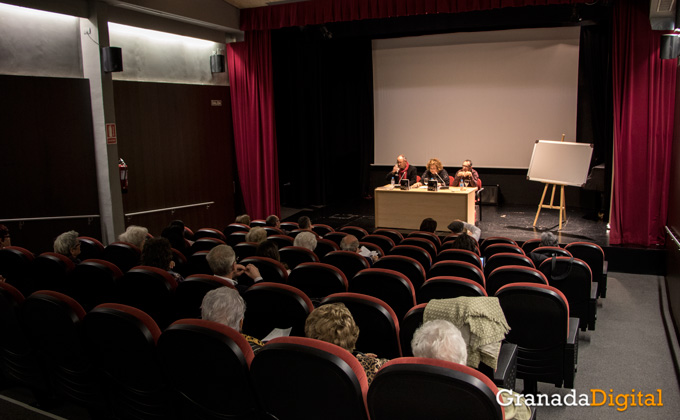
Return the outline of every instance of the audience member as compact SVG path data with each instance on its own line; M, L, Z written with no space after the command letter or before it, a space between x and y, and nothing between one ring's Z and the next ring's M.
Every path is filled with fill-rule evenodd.
M301 216L298 220L298 228L301 229L307 230L311 230L312 226L311 219L307 216Z
M142 250L148 234L148 229L144 227L132 225L127 228L125 232L118 236L119 241L128 243L133 245Z
M266 226L274 227L280 229L280 220L278 216L274 215L271 215L266 218L265 223Z
M60 234L55 240L53 246L54 252L65 256L71 259L75 264L79 264L81 262L78 256L81 252L81 245L78 239L78 232L73 230Z
M359 253L361 255L365 257L369 262L371 264L375 263L379 257L376 252L368 250L365 246L360 246L359 240L353 235L347 235L342 238L339 245L341 250Z
M426 322L419 328L415 332L411 343L412 351L415 357L422 357L443 360L464 365L467 363L467 347L464 339L459 329L449 321L439 319ZM519 398L522 403L518 405L510 404L504 407L505 413L505 419L528 420L531 416L531 409L527 406L523 396L518 395L508 390L499 394L504 401L504 403L513 402Z
M201 306L201 315L202 319L219 323L232 328L240 332L243 324L246 306L245 302L236 290L226 287L221 287L210 291L204 297ZM255 354L265 345L258 339L245 334L241 333L250 345Z
M306 248L313 252L316 247L317 243L317 239L316 235L312 232L302 232L297 234L294 240L294 246L298 246Z
M181 220L178 219L171 221L168 226L172 227L175 226L181 228L182 233L185 239L189 240L189 246L193 244L193 239L194 239L192 231L186 227L185 223Z
M422 231L435 233L437 226L437 222L435 219L431 218L425 218L421 223L419 230Z
M254 242L258 244L266 240L267 236L266 230L262 227L253 227L246 233L245 238L245 242Z
M478 243L471 236L466 233L462 233L454 240L452 245L452 249L461 249L466 250L477 253Z
M355 351L355 347L359 334L359 329L354 320L351 313L343 303L334 303L320 306L309 314L305 323L305 334L307 337L317 339L337 345L354 354L366 372L368 382L369 386L375 375L382 366L388 359L379 358L374 354Z
M451 231L453 235L457 236L464 232L468 234L477 241L479 241L481 234L481 229L477 227L472 224L467 223L459 219L457 219L450 223L447 228Z
M466 187L477 187L477 181L479 178L477 171L472 168L472 162L467 158L462 165L462 169L456 172L453 184L456 186L460 186L461 180Z
M184 278L178 273L174 271L175 263L170 242L167 238L161 237L150 238L146 241L142 251L141 262L142 265L154 267L168 271L178 283L184 281Z
M11 246L11 239L10 235L9 230L5 225L0 224L0 249L5 248Z
M539 246L540 247L548 246L553 247L559 247L559 243L557 237L551 232L544 232L541 236L541 240ZM529 256L535 264L533 265L538 268L543 261L552 257L552 255L537 253L532 251Z
M251 264L244 266L236 263L236 256L232 247L228 245L217 245L207 254L206 259L213 274L230 282L236 287L239 293L243 293L250 285L262 280L259 270L255 265ZM246 278L240 275L246 273Z
M250 226L251 220L250 216L247 214L241 214L235 218L235 223L240 223L245 225Z
M256 256L260 256L270 258L275 260L281 262L279 250L278 245L274 242L270 240L266 240L257 245L255 253ZM290 270L288 266L284 261L282 264L290 275Z
M189 248L188 244L188 240L184 237L184 229L181 227L176 225L172 225L163 229L161 236L167 239L170 243L171 247L175 249L184 254Z
M417 167L410 165L407 159L404 155L399 155L397 158L397 162L391 171L386 176L386 180L394 179L396 184L399 184L402 179L409 179L409 185L413 186L417 181Z

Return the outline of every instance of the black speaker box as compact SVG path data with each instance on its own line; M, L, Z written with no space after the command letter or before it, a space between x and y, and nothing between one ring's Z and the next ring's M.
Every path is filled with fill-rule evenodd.
M481 193L481 204L486 205L493 205L497 206L499 203L499 185L485 185Z
M108 73L113 72L119 72L123 71L122 49L118 47L102 47L102 65L104 72Z
M225 71L224 60L224 55L219 54L215 54L215 55L210 56L210 62L211 72L214 73L221 73Z

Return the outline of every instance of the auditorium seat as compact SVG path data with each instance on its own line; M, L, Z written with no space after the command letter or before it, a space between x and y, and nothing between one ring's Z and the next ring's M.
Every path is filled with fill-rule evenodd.
M232 231L227 237L226 244L227 244L233 247L237 244L245 241L246 234L249 232L245 231Z
M91 347L91 353L95 364L106 376L109 387L108 396L111 402L112 413L116 418L177 419L177 400L164 377L157 356L156 345L161 333L161 329L148 314L141 310L130 306L113 303L105 303L96 307L86 315L83 324L84 332Z
M293 231L291 230L299 229L299 224L296 222L289 221L285 221L280 223L280 228L285 231Z
M336 293L326 297L320 304L342 303L347 307L360 331L356 344L356 350L365 353L372 353L381 358L392 358L401 357L401 347L399 341L399 320L390 306L382 300L375 297L356 293Z
M314 250L314 252L321 261L329 252L336 251L340 249L338 245L334 242L330 240L323 238L317 238L317 245Z
M258 352L251 365L251 376L256 389L262 401L264 410L279 419L302 420L368 420L365 402L368 385L365 372L357 359L350 353L341 347L323 341L301 337L280 337L271 341Z
M339 246L343 238L348 235L348 234L344 232L340 232L332 231L328 233L327 233L322 236L325 240L326 239L330 240L334 242Z
M541 239L537 238L533 238L535 239L530 239L524 242L521 246L526 255L529 255L531 251L532 251L538 247L541 246Z
M432 264L432 258L429 252L422 248L417 246L411 245L399 245L392 248L388 255L401 255L413 258L421 264L426 271L429 270Z
M505 341L518 345L517 377L524 380L524 394L537 394L537 382L551 383L556 386L573 389L578 357L579 318L570 318L570 308L566 298L559 290L551 286L529 283L512 283L504 286L495 293L511 329Z
M319 259L314 252L306 248L298 246L290 246L279 249L280 258L282 262L286 263L291 270L295 268L298 265L305 262L319 262Z
M380 247L383 252L383 255L389 254L391 250L395 245L393 240L387 236L382 235L378 234L371 234L367 235L360 239L361 242L365 242L372 243Z
M496 268L492 271L486 279L486 290L488 295L492 296L502 287L507 284L524 282L525 283L533 283L547 285L548 282L544 274L535 268L517 265L507 265Z
M426 280L417 292L417 303L426 303L433 299L441 299L454 298L464 296L487 296L487 293L482 286L476 281L461 277L449 276L437 276Z
M79 236L78 239L81 245L81 252L78 258L83 261L89 259L101 259L103 255L104 250L104 246L98 239L86 236Z
M173 270L185 277L188 262L188 258L181 252L175 248L171 248L172 254L172 260L175 264Z
M481 252L484 258L488 260L491 256L500 253L514 253L520 255L525 255L523 250L519 246L511 244L501 243L497 243L486 246Z
M227 280L213 275L199 274L189 275L183 282L178 284L175 290L173 303L175 316L175 319L192 318L201 318L201 307L202 301L206 293L220 287L225 287L236 288L233 284Z
M357 239L361 241L363 237L368 235L369 233L364 229L360 227L356 226L344 226L339 229L340 232L348 233L346 234L354 235Z
M399 334L400 338L401 352L403 357L412 357L413 355L411 344L412 339L415 332L423 323L423 314L427 303L420 303L410 308L400 321L400 332Z
M207 237L218 239L222 241L226 241L226 237L223 232L219 231L218 229L212 228L202 228L197 230L194 234L194 239L197 240Z
M402 318L407 311L416 304L415 291L409 279L403 274L393 270L377 268L368 268L357 273L353 278L349 279L349 292L360 293L375 297L384 301L393 309L399 319Z
M255 220L251 220L250 225L251 229L253 227L265 227L266 225L266 221L261 219L253 219Z
M304 336L304 325L307 317L314 308L312 302L304 292L292 286L285 284L266 282L258 282L244 292L243 297L246 303L246 310L242 330L246 334L256 338L261 339L268 335L275 327L283 329L292 328L290 335L295 336Z
M481 269L483 266L482 261L480 257L477 253L467 250L461 249L445 249L440 252L434 260L436 262L447 260L462 261L470 263L477 266Z
M158 352L161 368L171 387L175 390L180 407L178 417L184 419L220 420L231 419L258 419L259 408L256 394L250 380L249 369L254 356L250 345L239 332L227 326L211 321L196 319L182 319L175 322L162 333L158 341Z
M190 256L199 251L209 251L218 245L227 244L223 240L212 237L203 237L196 240L190 247L188 252Z
M29 268L30 272L31 283L33 290L44 290L42 289L64 292L66 287L65 282L67 277L75 267L75 263L69 258L60 254L52 252L45 252L36 257Z
M82 262L76 266L71 274L66 280L66 294L72 297L82 305L87 313L96 306L102 303L109 302L118 302L120 298L115 281L123 275L122 271L115 265L109 261L94 259L90 259Z
M208 263L206 258L209 251L200 251L196 252L188 257L187 261L187 265L185 271L185 275L200 274L208 274L212 275L213 273Z
M240 262L243 259L250 257L255 256L258 244L255 242L240 242L232 247L234 251L236 256L236 260Z
M285 232L282 230L278 228L270 226L264 226L264 228L268 237L274 235L285 235Z
M291 237L287 235L271 235L267 237L267 240L271 241L275 243L279 249L289 246L293 246L294 244L294 238Z
M267 257L254 256L248 257L239 262L246 267L249 263L255 265L258 269L264 281L266 282L287 283L288 273L282 263L273 259ZM242 274L238 279L241 284L241 279L245 280L244 285L251 281L250 278L244 278L248 275Z
M140 264L141 256L141 250L134 245L123 242L114 242L105 247L102 259L110 262L116 265L124 273L133 267Z
M332 227L326 224L313 224L311 227L312 231L316 233L318 235L322 237L323 237L327 234L335 231Z
M488 275L495 269L502 266L511 265L525 266L526 267L535 268L533 261L528 256L515 253L498 253L489 257L484 264L484 273L488 281Z
M569 251L574 257L583 260L591 269L593 277L593 282L598 282L598 297L606 298L608 267L608 262L606 261L604 252L601 247L593 243L587 242L573 242L565 246L565 250Z
M403 240L403 236L399 231L392 229L388 229L380 228L382 229L377 229L372 232L372 234L376 235L380 235L389 237L393 241L395 246L400 244L399 243Z
M401 241L400 246L406 245L410 245L419 247L425 249L429 253L432 260L436 258L438 251L436 244L432 240L428 239L421 238L415 237L408 237Z
M0 249L0 275L4 277L8 283L12 285L21 292L23 296L28 296L34 291L30 278L30 264L34 259L33 254L25 248L14 246L10 246Z
M288 284L302 291L314 302L334 293L346 292L348 288L348 283L346 277L340 269L332 265L318 262L303 262L290 272L288 279Z
M549 257L555 256L562 257L573 257L573 255L567 250L563 248L556 246L541 246L543 247L538 247L533 250L532 253L542 255Z
M512 245L517 245L516 241L512 240L511 238L503 237L489 237L482 240L481 241L479 245L480 251L482 251L483 252L485 248L491 245L499 243L511 244Z
M483 287L486 288L485 278L481 269L473 264L461 261L456 261L446 260L435 263L428 272L427 278L431 278L441 276L450 276L467 278L477 282Z
M244 224L238 223L232 223L228 225L224 228L223 234L224 234L227 239L231 233L238 232L247 232L250 230L250 226ZM229 243L228 239L224 241L228 243Z
M340 251L333 251L327 254L322 260L323 263L332 265L340 269L348 280L352 278L357 273L362 270L370 267L368 260L364 257L355 252L338 250Z
M165 270L148 266L138 266L131 269L116 281L120 295L120 303L140 309L153 318L160 328L164 328L174 320L173 302L174 294L177 283L173 276Z
M411 231L413 232L409 233L407 237L414 237L426 239L431 240L435 245L438 252L439 252L441 245L441 239L436 234L432 232L422 231Z
M504 420L504 409L497 401L498 388L491 380L477 370L452 362L427 358L408 357L392 360L384 365L374 379L368 392L367 399L370 418L376 420L450 419Z
M366 242L360 241L359 244L360 247L364 247L370 251L375 252L379 259L380 258L386 254L384 249L378 245L374 243L370 242Z
M373 264L373 268L382 268L397 271L405 275L411 282L416 292L424 282L426 277L426 272L422 265L416 260L410 257L399 255L387 255L382 257Z

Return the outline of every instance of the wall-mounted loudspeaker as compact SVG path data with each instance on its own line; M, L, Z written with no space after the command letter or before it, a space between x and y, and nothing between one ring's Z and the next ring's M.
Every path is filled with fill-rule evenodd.
M114 72L119 72L123 71L122 49L118 47L103 47L101 52L102 62L102 66L103 70L107 73Z
M225 71L225 65L224 63L225 59L224 55L219 54L215 54L211 56L210 57L210 62L211 72L214 73L221 73Z
M680 54L680 36L675 34L662 34L660 40L660 59L672 59L677 58Z

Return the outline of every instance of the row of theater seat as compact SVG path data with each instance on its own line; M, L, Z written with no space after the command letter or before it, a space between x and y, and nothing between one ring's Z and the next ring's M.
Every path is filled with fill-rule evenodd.
M367 400L371 418L413 418L396 415L390 408L405 396L387 391L412 376L410 386L433 375L438 386L428 388L439 406L444 401L461 405L462 413L469 408L469 396L458 401L448 382L463 382L464 388L480 388L491 397L474 403L473 418L503 418L498 405L494 403L496 389L490 379L469 368L428 360L397 358L382 370L369 390L361 368L350 354L334 345L296 337L273 340L255 358L243 337L227 327L196 319L179 320L162 332L153 319L141 310L115 303L102 304L87 313L74 299L54 291L38 291L24 301L20 293L7 284L0 287L0 308L3 319L3 366L13 378L36 390L49 393L50 384L59 395L99 413L108 408L121 417L193 418L189 413L198 409L207 418L239 414L247 418L256 418L256 411L263 410L281 418L366 418L363 414L357 417L357 408L363 413L367 407L360 403ZM570 321L565 297L549 286L520 283L504 287L497 295L512 329L507 341L530 341L544 348L541 356L520 345L517 375L525 379L525 387L533 381L544 381L572 388L577 358L577 320ZM328 297L323 303L342 302L350 309L367 341L381 342L378 320L383 310L389 313L395 340L409 343L412 332L422 321L423 304L413 308L403 321L401 333L394 313L378 299L358 294L339 294ZM346 399L347 388L338 388L337 377L353 373L357 379L342 379L339 383L351 383L358 400ZM263 292L276 290L297 293L292 287L278 284L261 284L251 289ZM339 408L328 411L330 394L341 399ZM479 404L492 414L479 415ZM42 372L37 361L41 361L49 368ZM357 342L359 349L367 343Z

